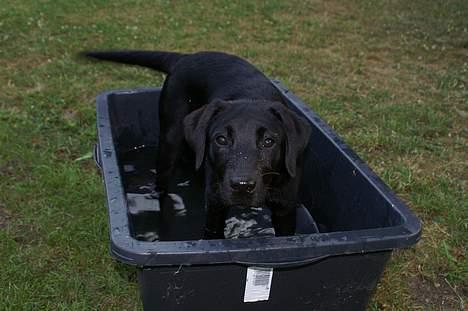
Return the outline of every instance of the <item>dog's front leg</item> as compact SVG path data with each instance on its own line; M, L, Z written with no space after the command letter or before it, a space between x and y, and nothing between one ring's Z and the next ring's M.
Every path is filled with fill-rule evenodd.
M221 207L217 205L209 204L208 202L207 207L207 213L204 234L203 239L225 239L224 234L225 220L227 215L228 209L224 207Z
M275 230L275 235L278 236L294 235L296 232L296 213L297 203L293 200L277 200L273 201L269 201L267 206L269 206L271 210L271 221Z
M290 236L295 234L296 224L296 204L288 204L288 206L277 206L272 208L272 223L275 230L275 236Z

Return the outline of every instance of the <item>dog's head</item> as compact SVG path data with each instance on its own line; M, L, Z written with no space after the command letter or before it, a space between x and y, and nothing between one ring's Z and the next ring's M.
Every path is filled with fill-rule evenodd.
M206 186L211 196L222 205L233 206L260 206L264 203L267 192L276 186L279 180L295 177L299 159L307 144L310 134L310 127L305 120L279 102L252 100L225 101L217 100L190 113L184 120L185 139L195 152L197 170L205 162Z

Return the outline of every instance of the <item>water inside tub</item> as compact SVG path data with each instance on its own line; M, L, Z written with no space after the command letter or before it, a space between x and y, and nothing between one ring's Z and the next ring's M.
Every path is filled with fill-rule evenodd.
M169 189L169 195L164 199L159 200L154 191L157 172L156 167L156 157L157 149L153 146L139 146L119 154L119 165L121 172L127 200L128 214L131 233L135 239L146 241L198 240L202 238L205 222L206 213L202 177L191 169L186 167L178 169L174 174L173 183ZM233 208L229 211L225 227L225 238L241 238L265 236L275 236L271 221L271 211L267 208L255 208ZM298 209L298 233L313 233L318 231L314 221L306 209L303 207Z

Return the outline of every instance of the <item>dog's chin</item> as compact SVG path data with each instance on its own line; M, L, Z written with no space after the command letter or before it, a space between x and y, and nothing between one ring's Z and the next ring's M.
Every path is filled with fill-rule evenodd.
M254 195L240 195L232 194L226 202L228 206L240 208L259 207L265 206L264 205L264 200L262 200L256 196Z

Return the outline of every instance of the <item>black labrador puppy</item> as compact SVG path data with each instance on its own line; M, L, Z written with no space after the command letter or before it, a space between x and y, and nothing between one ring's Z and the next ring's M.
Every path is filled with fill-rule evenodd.
M204 166L205 182L205 196L208 210L204 238L224 238L224 225L228 208L233 206L248 207L271 207L273 224L277 236L294 235L295 229L297 195L301 174L302 155L310 137L310 127L307 122L287 107L281 95L268 78L248 62L238 57L220 52L201 52L193 54L153 51L92 51L83 54L98 59L147 67L163 72L167 74L160 97L160 143L157 167L157 187L161 194L165 194L175 167L183 154L186 142L195 151L195 169Z

